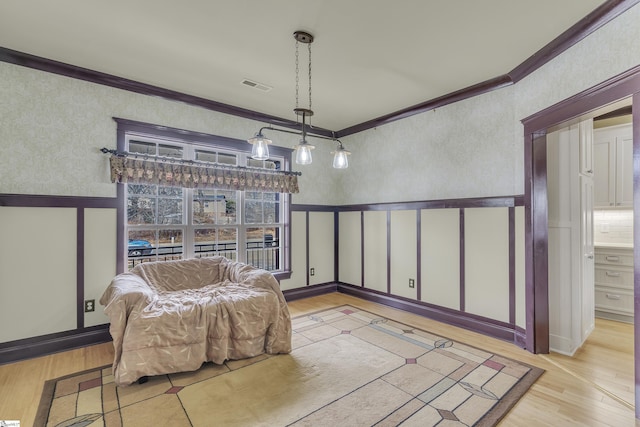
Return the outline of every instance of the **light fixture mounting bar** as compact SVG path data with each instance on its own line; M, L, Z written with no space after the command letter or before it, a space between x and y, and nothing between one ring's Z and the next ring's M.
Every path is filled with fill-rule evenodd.
M302 108L295 108L294 111L296 115L301 116L313 116L314 112L310 109Z
M303 43L308 44L312 43L314 40L314 36L309 33L302 31L295 31L293 35L295 39L299 42Z
M261 134L263 130L266 130L287 133L297 135L301 135L301 131L294 131L285 129L275 128L271 126L263 126L265 127L261 127L258 133ZM328 137L323 135L317 134L305 134L311 138L315 138L333 141L339 141L337 138L333 137Z

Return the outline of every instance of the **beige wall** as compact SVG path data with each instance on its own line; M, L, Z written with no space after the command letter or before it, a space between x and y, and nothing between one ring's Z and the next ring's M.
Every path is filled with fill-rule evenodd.
M416 222L417 210L398 210L391 212L390 219L390 287L391 294L417 300L417 233ZM413 287L409 286L409 279L414 281Z
M77 324L76 295L76 261L77 211L72 208L36 208L0 207L0 291L0 342L9 341L75 329Z
M361 241L362 237L361 222L361 212L341 212L339 215L339 281L349 284L359 286L362 284L362 260Z
M313 269L313 276L310 271L309 285L321 284L334 281L335 271L334 264L335 243L334 236L334 212L309 212L309 270Z
M116 247L117 229L116 225L117 215L116 209L89 208L84 210L84 300L95 300L96 308L94 312L87 312L84 316L85 327L108 323L108 317L104 314L99 302L100 297L111 280L116 273Z
M473 208L465 210L465 237L465 292L466 312L505 322L509 322L509 243L508 208Z
M291 275L289 279L283 280L279 283L282 290L293 289L306 286L307 281L306 264L306 248L307 244L306 227L306 212L291 212L291 236L292 234L291 245L296 249L291 251Z
M421 253L422 277L421 283L422 287L421 296L422 301L457 310L460 310L460 209L434 209L434 210L421 210L421 239L422 249Z
M364 234L363 238L364 244L364 287L383 292L387 291L387 211L368 211L364 213Z

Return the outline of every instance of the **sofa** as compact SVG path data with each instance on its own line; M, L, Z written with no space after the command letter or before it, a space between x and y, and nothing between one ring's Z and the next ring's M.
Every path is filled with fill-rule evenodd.
M114 351L113 373L116 385L125 386L148 376L196 370L205 362L220 364L225 361L253 357L263 353L272 354L291 352L291 320L286 302L275 278L267 271L219 257L141 263L128 272L117 275L108 286L100 300L110 321L110 333L113 339Z

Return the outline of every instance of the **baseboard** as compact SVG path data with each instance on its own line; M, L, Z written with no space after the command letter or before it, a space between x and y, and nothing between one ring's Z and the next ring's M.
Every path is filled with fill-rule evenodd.
M520 347L524 349L526 349L526 331L522 328L518 326L515 327L514 336L514 343Z
M549 334L549 348L550 352L561 354L572 358L574 354L578 347L572 345L570 338L565 337L552 334Z
M52 334L4 343L0 344L0 365L43 356L50 354L87 346L112 341L109 331L109 325L105 324L76 330Z
M476 332L496 338L512 342L520 347L523 339L517 331L515 326L505 323L458 311L435 306L421 302L381 293L371 290L347 284L339 283L337 291L367 300L396 308L451 325L461 327Z
M292 301L296 300L330 293L338 291L338 285L335 283L324 283L326 284L313 285L300 288L293 289L287 290L282 291L286 301Z
M595 317L627 323L634 323L634 315L626 315L597 310L595 312Z

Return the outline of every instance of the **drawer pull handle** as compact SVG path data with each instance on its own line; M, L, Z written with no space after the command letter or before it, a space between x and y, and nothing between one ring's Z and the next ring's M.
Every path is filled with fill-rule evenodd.
M615 294L611 294L607 293L606 296L608 299L615 300L620 300L620 295Z
M613 277L620 277L620 272L618 272L606 271L606 276Z
M621 259L617 256L606 256L606 260L609 261L617 262Z

